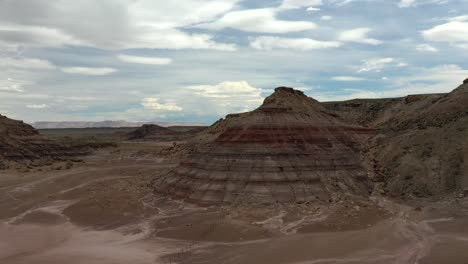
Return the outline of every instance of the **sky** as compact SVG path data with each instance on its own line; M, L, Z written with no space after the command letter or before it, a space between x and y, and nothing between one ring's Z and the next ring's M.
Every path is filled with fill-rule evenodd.
M108 120L185 122L209 124L230 113L254 110L277 86L288 86L302 90L309 96L322 101L405 96L409 94L450 92L468 77L468 0L169 0L0 0L0 114L27 121L93 121Z

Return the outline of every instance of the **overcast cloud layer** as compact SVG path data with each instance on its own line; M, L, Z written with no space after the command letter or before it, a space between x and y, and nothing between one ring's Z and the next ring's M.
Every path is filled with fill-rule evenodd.
M408 94L448 92L460 84L468 74L468 0L248 0L179 0L163 1L141 0L0 0L0 113L26 121L95 120L122 119L132 121L177 121L210 123L228 113L252 110L277 86L289 86L302 89L310 96L322 101L403 96Z

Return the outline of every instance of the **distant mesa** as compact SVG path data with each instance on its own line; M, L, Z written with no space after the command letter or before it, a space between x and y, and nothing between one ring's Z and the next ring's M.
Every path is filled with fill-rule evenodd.
M333 112L326 109L317 101L306 96L303 92L287 87L278 87L273 94L266 98L261 106L252 112L230 115L216 123L201 134L198 139L204 143L188 158L168 174L154 181L156 191L198 203L209 204L246 202L265 203L280 203L323 201L337 198L344 194L361 195L368 195L370 187L366 170L360 156L361 141L375 134L375 130L355 125L351 125L340 119Z
M47 122L44 121L40 122L36 122L31 125L37 129L55 129L78 128L107 128L130 127L140 127L146 124L151 124L158 125L163 127L174 126L204 126L204 124L194 123L168 122L130 122L121 120L111 121L101 121L97 122L89 121L69 121Z

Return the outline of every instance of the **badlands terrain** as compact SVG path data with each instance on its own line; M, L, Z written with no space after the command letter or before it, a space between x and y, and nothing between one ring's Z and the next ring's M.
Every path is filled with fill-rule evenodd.
M37 129L21 122L0 116L0 264L72 263L103 264L152 263L295 263L468 263L468 94L468 80L449 94L416 95L391 99L358 99L349 101L321 103L292 88L280 87L258 108L252 112L230 115L207 128L193 127L147 125L137 128Z

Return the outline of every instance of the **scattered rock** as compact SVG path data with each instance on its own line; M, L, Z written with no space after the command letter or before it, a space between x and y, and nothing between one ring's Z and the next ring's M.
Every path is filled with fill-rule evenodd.
M65 169L67 169L67 170L72 168L73 166L73 162L69 160L65 163Z

